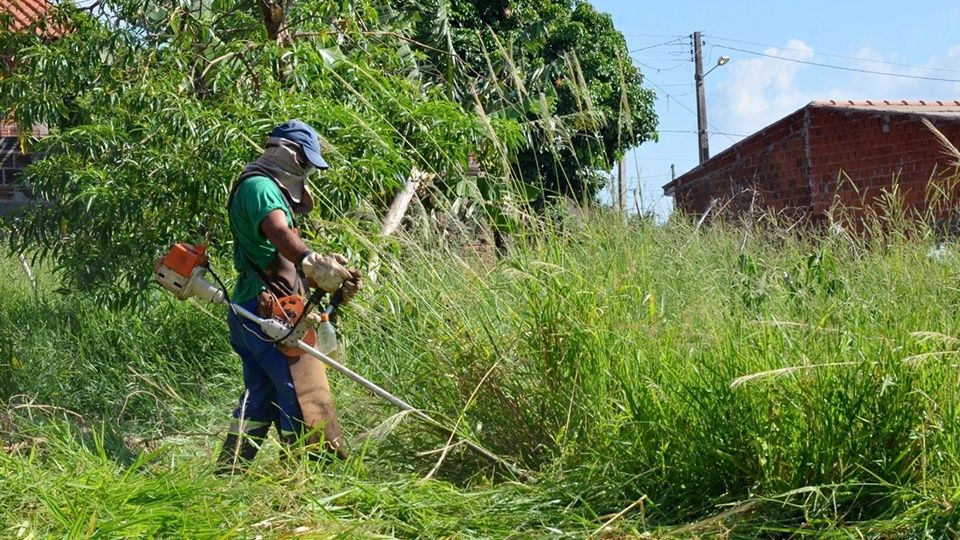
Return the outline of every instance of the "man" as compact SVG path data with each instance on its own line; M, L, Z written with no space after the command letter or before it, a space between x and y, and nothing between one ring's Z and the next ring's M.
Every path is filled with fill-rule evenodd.
M231 301L264 317L272 316L274 302L285 296L305 294L304 276L309 284L332 293L342 288L344 304L360 289L359 273L346 268L344 259L337 255L322 256L309 249L299 235L294 223L294 214L305 214L315 206L306 181L313 171L327 169L316 132L303 121L293 120L276 127L270 134L262 155L247 165L233 186L228 203L228 214L234 238L234 266L240 274ZM310 356L288 357L257 328L231 312L228 317L231 345L242 360L245 389L233 414L234 419L219 458L220 471L231 472L254 458L272 423L278 427L281 441L291 445L299 441L315 444L322 437L325 449L333 455L345 457L346 451L323 364Z

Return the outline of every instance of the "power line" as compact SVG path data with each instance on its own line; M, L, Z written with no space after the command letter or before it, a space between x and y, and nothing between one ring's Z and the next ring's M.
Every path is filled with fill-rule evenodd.
M624 36L641 37L671 38L682 39L690 36L684 35L678 35L660 34L638 33L623 33Z
M721 48L774 59L825 68L854 72L884 76L907 79L924 80L944 82L960 83L960 79L953 79L937 77L933 77L884 72L871 70L826 64L810 61L796 59L729 46L723 45L716 45Z
M658 129L657 133L685 134L695 134L699 132L695 130L662 130ZM750 135L742 134L725 132L721 131L709 130L708 133L722 135L729 137L739 137L744 138Z
M656 65L667 66L663 69L676 69L676 66L682 66L690 64L689 60L685 59L662 57L656 57L652 58L648 56L630 56L630 59L637 63L644 63L653 65L656 69Z
M634 58L633 59L636 63L646 68L657 72L668 71L674 70L680 68L684 67L689 63L686 61L674 61L677 63L674 67L661 68L649 65Z
M682 41L683 37L677 37L677 38L664 42L642 47L637 49L629 50L630 53L638 52L654 48L677 43Z
M937 71L951 73L960 73L960 70L925 66L887 61L868 58L842 55L815 51L808 49L804 49L785 47L780 47L772 45L755 42L715 36L711 35L710 38L716 40L760 46L785 51L811 53L817 56L822 56L848 60L874 63L886 65L931 71ZM725 47L722 45L716 45L714 46Z
M695 116L697 116L697 113L691 109L681 101L677 99L662 87L651 80L647 76L646 81L661 91L668 99L672 99L683 108ZM714 132L722 135L728 138L732 142L736 143L737 141L732 138L731 135L718 129L718 128L708 121L708 126L713 128Z

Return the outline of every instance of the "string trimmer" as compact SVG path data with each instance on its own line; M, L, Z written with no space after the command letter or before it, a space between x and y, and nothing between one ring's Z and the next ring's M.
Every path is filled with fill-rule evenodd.
M345 366L312 345L310 335L312 328L307 316L311 308L319 303L317 292L304 304L299 297L275 308L273 317L263 318L230 301L227 293L223 288L215 286L206 280L206 273L210 271L209 260L204 247L181 243L173 244L167 255L157 263L154 276L156 281L180 300L196 298L218 305L224 305L240 316L257 325L263 333L281 347L298 349L347 377L396 407L406 412L447 436L456 435L464 445L492 462L503 466L521 476L527 476L525 471L469 439L458 435L455 431ZM338 291L325 310L329 316L337 309L341 296Z

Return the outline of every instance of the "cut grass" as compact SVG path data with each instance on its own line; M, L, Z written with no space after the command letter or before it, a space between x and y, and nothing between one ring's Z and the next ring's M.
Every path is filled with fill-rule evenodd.
M368 470L360 455L343 464L326 466L291 455L279 460L273 441L248 475L224 478L213 475L213 459L208 448L166 440L155 449L139 451L133 460L120 460L99 431L81 434L59 422L47 422L39 430L44 436L18 452L0 453L0 501L5 509L0 530L15 535L83 537L94 533L109 537L250 537L254 536L367 537L500 537L515 533L580 537L592 523L572 514L563 519L559 501L546 499L542 490L515 483L475 486L465 490L441 481L422 481L418 476L377 468Z

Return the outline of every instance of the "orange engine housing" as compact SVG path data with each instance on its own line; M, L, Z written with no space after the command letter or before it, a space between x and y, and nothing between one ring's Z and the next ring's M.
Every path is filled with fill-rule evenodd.
M162 259L161 264L170 270L184 277L190 277L195 267L206 265L208 261L208 256L203 245L196 246L185 243L176 243L171 248L169 253Z
M315 346L317 338L314 330L308 321L301 321L306 307L302 297L295 295L279 297L276 301L272 302L272 317L289 324L301 327L308 329L300 339L311 346ZM298 347L289 347L278 344L279 350L286 356L293 358L300 357L303 353Z

